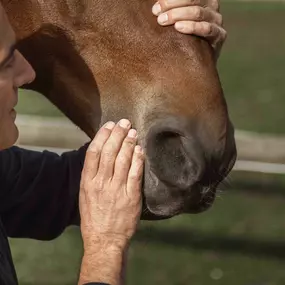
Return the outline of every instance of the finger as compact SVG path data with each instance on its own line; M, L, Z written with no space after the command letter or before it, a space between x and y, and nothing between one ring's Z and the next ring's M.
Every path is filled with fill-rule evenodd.
M141 191L141 184L143 175L144 163L144 153L141 147L137 145L133 154L131 166L128 175L127 185L126 189L128 197L137 197L140 195Z
M220 37L221 32L222 34L222 29L220 29L217 25L208 23L209 22L204 22L184 21L180 21L176 23L175 22L174 28L178 31L185 34L194 34L208 39L212 39L211 42L215 39Z
M131 126L130 120L122 119L114 128L112 132L104 146L101 153L101 157L99 165L98 174L105 182L105 180L109 180L113 177L115 161L120 150L123 142L128 133L129 130Z
M218 12L220 11L220 0L208 0L208 4L207 6Z
M207 8L203 8L199 6L188 6L190 7L176 8L171 10L165 13L163 13L159 15L157 20L159 24L164 26L169 25L171 25L179 21L197 21L202 22L202 21L216 24L222 26L222 15L212 10Z
M131 166L133 154L137 139L137 134L136 130L132 129L131 129L128 134L128 135L125 139L120 150L115 163L114 176L113 181L117 184L122 185L127 183L128 174Z
M198 36L200 36L206 39L214 49L217 57L218 55L223 43L225 42L227 35L226 31L222 28L214 24L210 24L206 22L196 22L186 21L183 21L175 23L175 29L180 32L186 34L194 34Z
M95 137L91 142L86 152L85 160L82 172L82 176L85 176L86 179L90 179L91 180L96 176L98 169L101 153L102 150L104 145L108 139L111 134L112 129L114 128L115 124L114 122L108 122L98 131Z
M193 6L196 5L204 7L207 3L209 1L205 0L177 0L171 1L163 0L159 0L153 5L152 10L153 14L157 16L163 12L165 12L171 9L181 7ZM216 1L218 0L214 0L212 1ZM209 0L211 1L213 0Z

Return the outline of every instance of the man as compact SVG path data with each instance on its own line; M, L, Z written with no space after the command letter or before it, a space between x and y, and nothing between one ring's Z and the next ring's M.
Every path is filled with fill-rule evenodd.
M131 128L131 123L124 118L117 124L110 122L101 128L92 142L76 151L66 153L61 156L46 151L42 153L25 150L13 146L18 136L18 131L14 123L16 115L14 108L17 103L17 89L23 85L33 81L36 73L15 47L15 35L0 3L0 195L0 285L15 285L17 281L7 237L17 237L50 240L60 235L68 225L81 225L84 248L79 284L86 284L90 282L106 282L113 285L123 284L123 266L129 242L134 233L140 216L141 206L140 186L144 159L142 150L136 143L136 131ZM182 32L206 37L215 49L217 56L225 37L225 32L221 26L221 15L217 12L218 6L215 0L210 6L202 0L197 0L196 6L186 5L195 1L177 0L170 4L166 0L162 0L153 7L154 15L159 15L158 22L163 25L175 24L175 28Z

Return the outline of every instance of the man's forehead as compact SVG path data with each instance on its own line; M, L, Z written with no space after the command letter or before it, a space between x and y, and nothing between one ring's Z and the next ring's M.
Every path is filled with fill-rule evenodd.
M6 14L1 4L0 5L0 62L6 57L9 52L11 48L15 43L15 35L13 30L9 22Z

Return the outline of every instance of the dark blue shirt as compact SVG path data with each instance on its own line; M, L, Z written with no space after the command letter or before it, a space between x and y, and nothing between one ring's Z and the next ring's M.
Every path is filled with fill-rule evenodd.
M57 237L70 225L79 225L80 218L79 214L78 203L79 186L87 145L78 150L65 153L60 156L56 154L47 151L41 152L30 151L15 147L0 152L0 260L0 285L14 285L18 284L7 237L22 238L30 238L40 240L51 240Z

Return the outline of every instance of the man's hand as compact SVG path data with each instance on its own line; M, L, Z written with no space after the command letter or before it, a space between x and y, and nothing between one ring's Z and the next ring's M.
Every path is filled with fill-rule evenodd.
M101 128L87 150L85 162L82 173L79 206L81 218L81 230L84 247L84 255L82 263L79 285L88 282L105 282L114 285L119 284L122 272L122 265L126 249L131 238L135 232L141 213L141 183L143 171L144 156L141 147L136 145L137 139L137 135L134 129L130 130L131 124L128 120L122 120L117 124L110 122Z
M160 0L155 3L152 10L154 15L158 16L158 23L163 26L174 25L175 29L180 32L186 34L191 34L203 37L208 40L208 41L214 49L216 58L218 58L221 49L226 39L227 34L223 26L222 16L219 12L219 0Z

